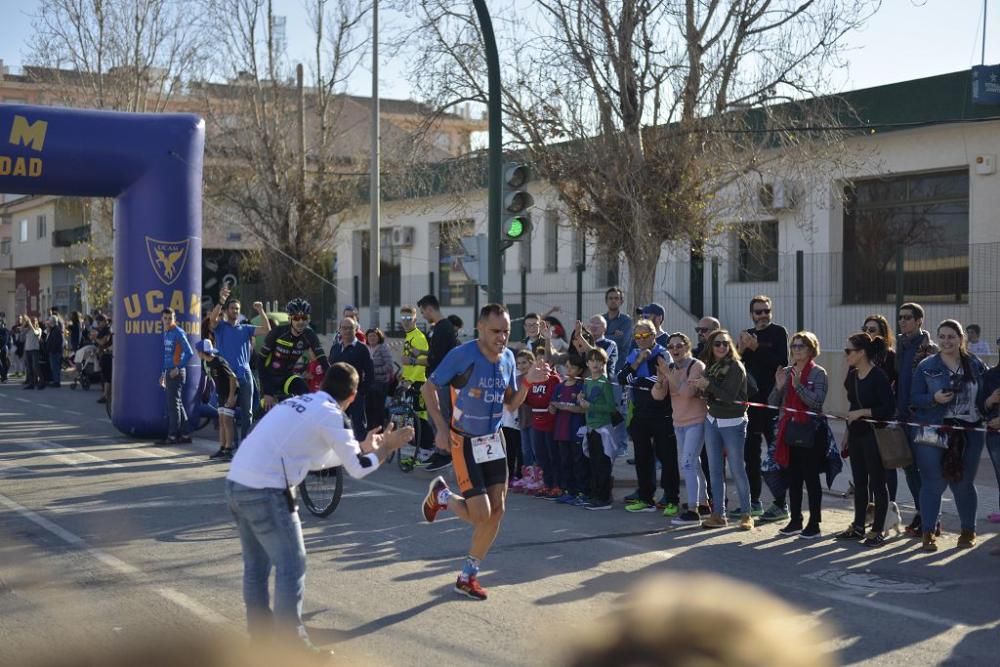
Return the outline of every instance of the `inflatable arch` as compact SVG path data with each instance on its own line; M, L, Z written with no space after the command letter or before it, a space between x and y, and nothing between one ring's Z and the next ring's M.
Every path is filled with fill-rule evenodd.
M199 336L201 311L201 207L204 123L198 116L183 114L139 114L0 104L0 192L90 197L114 197L114 255L112 424L123 433L141 437L163 435L166 431L165 400L159 381L162 358L161 310L170 305L193 345ZM189 363L184 398L190 414L200 376L200 363L195 355Z

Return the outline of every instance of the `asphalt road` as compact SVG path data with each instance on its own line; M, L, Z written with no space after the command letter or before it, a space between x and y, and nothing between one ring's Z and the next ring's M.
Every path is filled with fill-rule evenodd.
M981 545L970 551L956 550L954 504L945 503L947 534L937 555L918 552L918 542L901 537L874 551L828 539L810 542L780 537L773 525L750 532L675 530L658 514L628 515L622 510L594 513L513 495L503 530L480 575L491 597L483 603L458 597L450 590L468 544L469 527L448 514L431 526L420 522L419 505L430 475L387 468L362 481L348 480L341 507L326 520L303 515L308 556L306 622L314 640L367 665L554 665L571 632L617 608L626 590L648 573L709 571L757 584L803 610L803 623L828 623L834 639L816 649L835 653L840 663L874 665L1000 665L1000 558L991 555L996 529L981 521ZM243 627L240 548L221 493L226 465L206 461L216 444L203 438L188 446L160 447L116 434L96 401L97 393L62 388L37 392L0 384L0 665L13 664L25 652L89 641L112 647L130 636L211 627L237 635ZM830 534L848 524L847 501L827 495L823 528Z

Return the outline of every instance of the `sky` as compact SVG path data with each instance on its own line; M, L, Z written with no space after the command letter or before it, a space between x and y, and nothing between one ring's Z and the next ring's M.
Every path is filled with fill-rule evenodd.
M834 92L863 88L967 69L980 63L983 0L883 0L882 10L862 30L849 36L848 69L834 74ZM31 14L38 8L38 0L0 0L0 59L16 74L25 58L31 29ZM407 99L412 97L402 55L385 54L380 63L380 96L390 98ZM286 15L290 59L296 59L296 43L308 43L309 30L302 0L275 0L275 14ZM1000 0L987 0L989 22L986 45L986 64L1000 64ZM367 96L371 93L370 68L361 66L349 83L349 93ZM383 27L388 21L401 20L398 15L383 13Z

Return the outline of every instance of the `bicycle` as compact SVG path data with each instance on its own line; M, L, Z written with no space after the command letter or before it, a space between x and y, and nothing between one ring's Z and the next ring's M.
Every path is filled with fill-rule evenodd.
M386 429L391 424L397 429L410 425L414 430L414 435L413 439L390 456L388 462L398 455L398 464L401 471L410 473L416 465L416 456L421 434L421 421L414 408L415 397L411 390L410 382L401 382L390 398L386 402Z
M310 513L317 517L324 518L333 513L339 504L343 493L344 475L342 466L333 467L309 472L306 477L299 486L302 503Z

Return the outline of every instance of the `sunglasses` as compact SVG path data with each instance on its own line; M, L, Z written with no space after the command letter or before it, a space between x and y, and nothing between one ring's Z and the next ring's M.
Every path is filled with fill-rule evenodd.
M699 334L706 333L707 333L712 330L712 329L705 327L695 327L695 332Z
M633 337L636 340L646 340L653 337L653 333L635 333Z
M856 348L844 348L843 352L844 350L845 355L848 355L854 352L860 351Z
M308 321L309 317L310 316L304 315L292 315L291 317L290 315L290 320L295 321Z
M411 315L401 315L400 318L401 321L411 321L415 319L415 317Z
M789 345L789 348L793 350L799 350L807 348L807 345L806 345L802 343L793 343Z
M713 346L717 348L726 348L730 347L730 341L726 340L717 340L713 342Z
M680 350L687 346L683 343L675 343L673 344L669 344L668 343L667 348L671 350Z
M757 309L753 311L754 316L755 315L764 315L769 314L771 313L771 309Z

